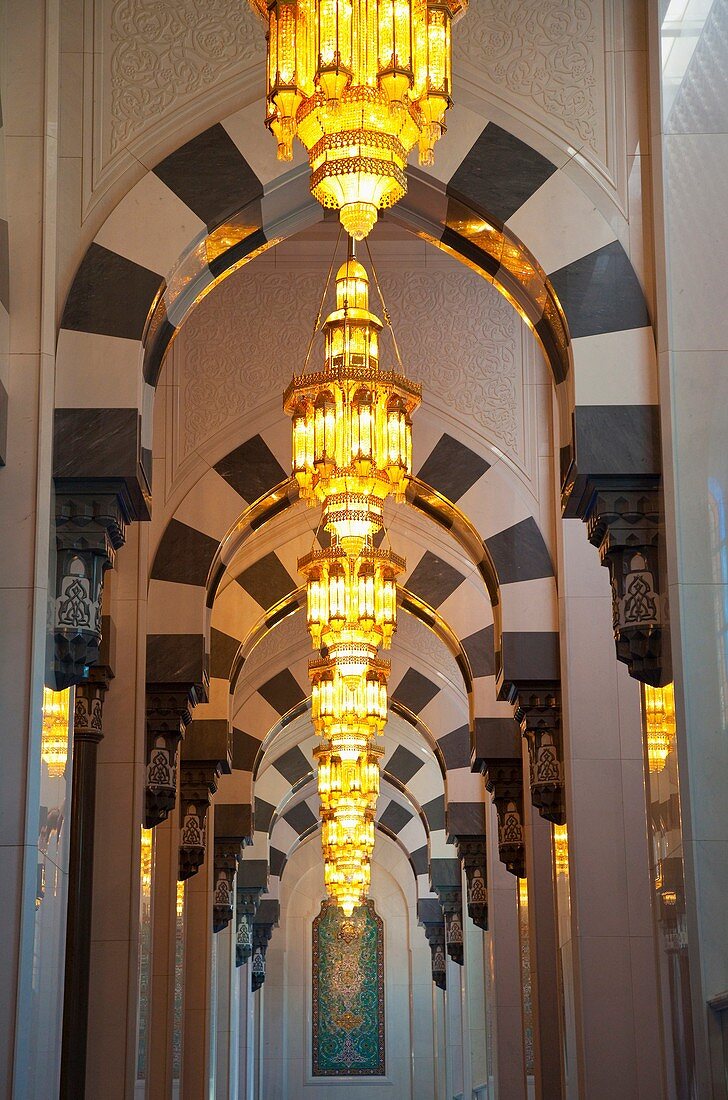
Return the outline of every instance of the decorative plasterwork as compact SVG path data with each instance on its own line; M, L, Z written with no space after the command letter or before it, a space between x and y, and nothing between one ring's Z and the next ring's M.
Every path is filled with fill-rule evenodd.
M436 402L504 452L522 469L526 466L524 391L525 367L532 337L509 304L483 280L454 261L445 268L440 264L431 271L407 266L395 272L383 269L380 278L404 362L423 385L425 405ZM285 388L295 364L302 364L325 273L318 280L308 271L261 264L225 281L202 303L176 343L175 359L182 395L182 454L187 456Z

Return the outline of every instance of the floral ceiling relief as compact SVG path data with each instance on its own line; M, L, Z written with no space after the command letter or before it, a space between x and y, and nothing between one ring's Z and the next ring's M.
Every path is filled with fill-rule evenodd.
M475 80L530 115L543 113L550 129L561 134L578 147L585 145L602 160L606 160L606 114L604 72L604 21L603 0L477 0L455 31L455 63L464 62L476 69Z
M110 13L110 34L111 118L110 151L112 155L168 110L221 82L235 70L241 71L264 58L264 31L245 0L115 0Z
M425 402L446 410L524 464L524 341L532 338L509 303L481 278L454 262L429 271L422 266L380 271L380 279L405 366L412 376L422 382ZM177 339L176 354L183 395L183 455L188 455L229 424L252 413L260 404L279 399L292 374L301 369L326 270L318 277L309 270L263 267L257 271L246 269L224 281L198 308ZM311 363L321 358L321 342L315 342ZM384 335L385 356L392 358L389 338Z

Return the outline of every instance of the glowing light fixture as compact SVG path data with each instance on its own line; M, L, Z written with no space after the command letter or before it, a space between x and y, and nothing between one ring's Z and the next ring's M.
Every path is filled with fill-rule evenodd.
M296 135L309 153L312 193L323 206L340 210L341 225L357 240L366 236L376 222L378 210L394 205L407 191L405 171L409 154L417 143L422 165L433 164L435 144L445 130L444 116L452 101L451 24L467 9L467 0L249 0L267 23L267 125L277 141L279 159L290 162Z
M675 733L675 708L673 683L661 688L644 685L644 706L648 761L648 765L650 773L658 773L664 769Z
M59 692L44 687L42 711L42 725L41 756L51 778L59 778L63 776L67 762L70 715L70 690Z
M295 376L284 396L284 409L292 417L293 469L303 500L322 509L322 524L331 535L331 547L314 549L297 563L307 583L307 622L313 646L320 653L308 663L312 689L312 721L321 742L315 752L321 808L325 882L329 898L348 915L367 898L382 750L374 744L386 724L389 664L378 656L381 648L389 648L396 626L396 578L405 568L405 560L390 550L375 546L375 538L383 529L383 511L386 498L401 499L411 468L411 416L420 401L420 389L403 374L379 370L379 338L383 323L369 309L369 277L355 257L352 242L349 257L336 276L336 308L324 321L325 363L322 371Z
M148 898L151 890L152 878L153 844L153 831L142 827L141 832L141 845L140 854L141 876L141 885L142 893Z
M553 846L555 871L557 876L563 875L568 877L569 869L568 844L568 834L566 825L553 825Z

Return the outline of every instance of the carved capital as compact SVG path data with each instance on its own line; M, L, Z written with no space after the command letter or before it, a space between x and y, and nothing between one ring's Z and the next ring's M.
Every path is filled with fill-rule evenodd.
M515 717L527 742L529 755L531 801L542 817L559 825L565 824L565 801L561 717L561 705L560 686L557 682L535 682L514 685Z
M74 740L83 740L98 743L103 739L103 703L109 684L107 676L94 670L89 670L89 679L76 685L74 705Z
M663 660L663 627L665 623L665 596L661 589L660 562L661 519L659 493L655 478L649 487L599 487L592 495L584 514L589 540L599 551L601 563L608 568L612 590L613 625L617 658L627 665L631 676L652 686L660 686L668 673Z
M492 794L498 818L498 845L500 858L510 872L519 877L525 877L525 848L523 806L523 772L521 758L512 758L489 762L485 776L486 788Z
M425 933L430 947L431 957L432 979L435 985L442 990L446 990L446 956L445 951L446 941L445 924L436 925L425 925Z
M240 855L240 843L236 844L227 840L220 840L216 837L214 845L214 873L215 879L213 901L213 932L217 933L227 927L233 917L234 881Z
M456 850L465 870L467 886L467 906L468 912L475 925L484 930L488 930L487 868L486 859L486 838L482 836L454 836Z
M265 980L265 972L267 947L272 935L274 923L260 923L256 921L253 925L252 934L251 990L255 992L261 987Z
M147 684L146 701L146 720L147 758L145 792L145 828L152 828L167 818L175 804L176 800L178 746L191 719L191 711L198 699L193 686L187 684Z
M60 691L83 681L87 667L98 664L102 630L102 603L104 574L114 563L116 551L124 544L126 526L129 521L130 509L124 495L114 491L93 493L78 487L71 488L62 482L57 485L55 517L56 537L56 583L52 612L54 643L52 663L55 686Z
M217 791L217 783L220 773L219 765L206 766L182 761L180 768L181 822L180 833L179 860L179 879L184 880L197 873L205 858L207 815L212 795Z
M242 966L252 956L252 917L242 909L238 908L236 912L236 967Z

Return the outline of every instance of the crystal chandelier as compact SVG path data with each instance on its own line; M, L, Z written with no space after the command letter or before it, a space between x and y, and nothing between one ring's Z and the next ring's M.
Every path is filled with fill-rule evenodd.
M411 150L418 143L421 165L433 164L435 144L444 131L444 116L451 103L451 24L467 7L467 0L249 0L267 22L267 125L277 139L279 160L291 161L293 139L297 135L309 154L312 193L323 206L340 210L341 224L354 239L363 239L375 224L378 210L394 205L407 191L405 168Z
M44 687L42 714L41 756L48 769L48 773L51 778L59 778L63 776L67 763L69 728L69 708L70 690L59 692Z
M648 765L650 773L658 773L664 769L675 731L675 715L674 688L671 683L662 689L644 685L645 724L647 743Z
M310 506L321 508L321 524L331 537L330 547L314 549L297 563L307 585L307 626L317 655L308 663L312 690L312 720L320 742L315 752L321 809L325 883L329 897L348 916L368 895L381 750L375 743L386 723L389 664L378 656L380 648L389 648L396 626L396 578L406 568L404 559L374 542L382 531L385 499L402 499L406 478L411 472L411 416L420 402L420 389L403 374L379 370L379 339L383 322L369 311L369 280L365 268L356 260L352 240L348 258L336 275L336 308L324 322L325 362L323 370L294 377L284 396L284 410L292 417L293 469L301 496Z

